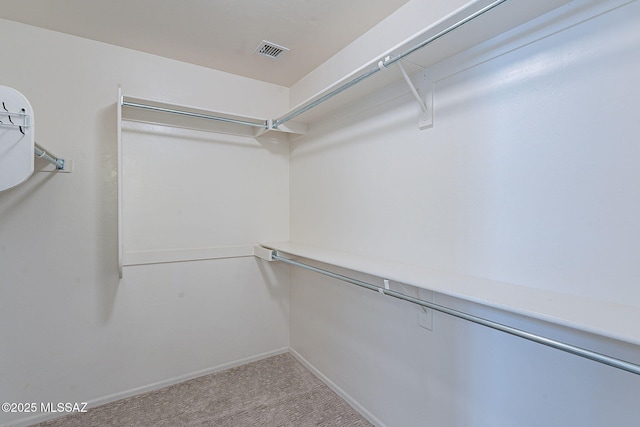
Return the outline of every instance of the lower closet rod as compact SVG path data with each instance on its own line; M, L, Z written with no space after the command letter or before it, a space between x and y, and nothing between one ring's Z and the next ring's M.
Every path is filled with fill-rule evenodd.
M640 375L640 366L623 360L541 336L512 327L427 301L423 300L359 280L325 270L287 258L280 256L278 251L272 251L272 259L296 266L343 281L396 298L403 300L481 325L544 345L619 369L635 374Z

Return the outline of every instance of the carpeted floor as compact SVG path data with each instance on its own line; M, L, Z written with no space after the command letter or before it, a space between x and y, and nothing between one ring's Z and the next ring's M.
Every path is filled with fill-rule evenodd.
M152 392L132 397L91 409L86 413L76 414L38 424L37 427L134 427L165 426L276 427L301 427L316 426L333 427L372 426L350 406L297 361L294 357L287 353L178 384Z

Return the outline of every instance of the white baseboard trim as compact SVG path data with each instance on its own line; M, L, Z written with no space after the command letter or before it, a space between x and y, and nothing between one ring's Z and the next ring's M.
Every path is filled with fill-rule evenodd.
M377 427L386 427L386 425L350 395L326 376L295 350L289 347L289 352L303 365L337 394L372 424Z
M87 410L110 403L136 395L153 391L186 381L253 362L281 354L289 352L289 347L282 348L226 363L202 370L179 376L147 385L101 397L87 402ZM15 423L3 424L3 427L27 427L42 422L68 415L65 413L45 413L31 417L16 421Z

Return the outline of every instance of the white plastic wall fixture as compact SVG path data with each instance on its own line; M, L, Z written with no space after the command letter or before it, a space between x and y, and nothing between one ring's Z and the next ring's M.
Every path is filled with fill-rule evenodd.
M15 89L0 85L0 191L6 190L16 186L27 180L34 173L34 160L35 132L33 110L27 98Z
M418 78L417 90L418 96L422 101L426 107L426 111L421 109L418 124L418 128L422 130L430 128L434 126L434 104L433 100L434 94L434 87L432 79L430 79L426 70L414 78Z
M273 250L264 247L259 245L255 245L257 246L254 246L254 256L261 259L268 261L273 261Z

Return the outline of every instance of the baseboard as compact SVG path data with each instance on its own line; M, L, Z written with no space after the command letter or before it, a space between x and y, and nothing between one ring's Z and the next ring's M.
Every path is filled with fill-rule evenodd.
M153 391L186 381L253 362L281 354L289 352L289 347L283 348L222 364L202 370L161 381L144 386L113 394L89 401L87 407L89 409L100 406L133 396ZM11 423L2 425L5 427L27 427L42 422L61 417L69 414L49 413L45 413Z
M330 388L372 424L377 427L386 427L386 425L345 391L326 376L295 350L290 347L289 351L297 360Z

